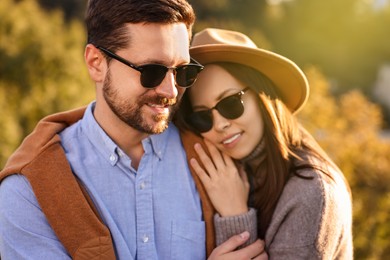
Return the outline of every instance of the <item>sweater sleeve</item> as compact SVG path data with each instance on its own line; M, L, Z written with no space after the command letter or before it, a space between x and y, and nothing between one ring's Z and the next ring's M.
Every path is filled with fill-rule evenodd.
M250 239L241 247L244 247L256 241L257 239L257 227L256 210L251 207L247 213L235 216L222 217L218 214L214 214L214 221L216 236L216 242L217 246L221 244L227 240L234 235L236 235L248 230L250 234Z
M350 195L345 184L336 173L332 179L324 174L313 171L307 171L308 176L314 177L311 179L305 179L295 176L290 179L286 185L275 210L269 227L266 234L266 249L269 255L269 259L285 259L289 260L308 259L353 259L352 240L352 211Z

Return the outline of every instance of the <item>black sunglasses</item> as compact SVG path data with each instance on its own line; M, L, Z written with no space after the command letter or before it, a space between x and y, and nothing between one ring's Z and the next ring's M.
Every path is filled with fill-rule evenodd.
M167 73L170 69L174 70L176 82L177 85L184 88L190 87L196 80L199 72L205 67L203 66L195 60L191 58L192 63L175 67L167 67L163 65L159 64L148 64L137 66L133 64L127 60L104 48L99 46L97 46L98 49L108 56L120 62L141 73L140 82L143 87L151 89L156 87L161 84Z
M192 114L187 117L187 123L200 133L207 132L212 129L213 123L212 114L212 110L215 109L224 117L228 119L237 119L243 114L244 110L243 100L242 102L241 96L245 94L245 92L249 90L249 87L246 88L235 94L224 98L219 101L215 106L210 109L193 112Z

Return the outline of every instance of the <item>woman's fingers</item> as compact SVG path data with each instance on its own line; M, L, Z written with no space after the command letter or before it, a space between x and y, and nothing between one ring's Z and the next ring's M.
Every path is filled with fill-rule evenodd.
M199 159L192 158L190 161L191 165L202 182L217 212L222 216L230 216L242 214L248 211L247 204L249 189L247 184L240 176L239 172L232 159L228 156L219 152L213 144L207 144L211 155L210 157L198 142L194 147L199 157ZM228 162L229 166L225 165L224 161Z
M208 187L210 179L209 175L203 169L195 158L192 158L190 161L190 163L193 168L198 176L205 187Z
M226 167L230 169L234 169L237 168L232 158L228 155L224 153L222 153L222 156L225 163Z
M214 144L213 144L207 140L205 140L205 143L209 151L211 158L214 163L215 167L218 169L222 169L226 168L226 166L225 162L221 153Z
M228 155L218 150L216 146L209 141L205 140L206 145L210 155L208 155L202 146L197 142L194 147L199 157L200 161L204 166L205 170L212 179L220 176L221 175L235 175L238 173L245 184L247 181L246 174L243 168L240 171L237 166L234 162L232 158Z
M209 152L210 156L208 155L204 149L199 143L195 144L194 148L198 155L200 160L204 166L205 169L211 178L216 178L220 173L224 173L226 170L226 166L223 158L222 157L221 153L212 143L205 141L206 145Z
M215 173L216 175L216 169L214 163L211 159L207 154L203 148L199 143L194 144L194 148L199 157L200 160L204 166L205 169L212 178Z

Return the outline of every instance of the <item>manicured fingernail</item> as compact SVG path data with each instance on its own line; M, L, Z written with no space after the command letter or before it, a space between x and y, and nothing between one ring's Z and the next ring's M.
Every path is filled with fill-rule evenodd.
M248 231L244 231L244 232L240 234L240 237L244 240L250 237L248 236L250 235Z

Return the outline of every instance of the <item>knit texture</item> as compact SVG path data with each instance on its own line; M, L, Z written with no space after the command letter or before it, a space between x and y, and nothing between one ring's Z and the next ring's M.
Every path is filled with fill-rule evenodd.
M342 173L328 165L322 164L322 167L327 174L317 170L307 169L300 172L301 176L312 177L312 179L304 179L297 176L292 176L286 184L278 202L271 221L265 236L266 248L270 259L353 259L352 228L352 208L351 197L348 189L342 178ZM321 163L316 161L314 165L321 165ZM317 159L310 159L313 161Z
M353 259L352 224L352 205L350 193L342 174L334 164L321 161L315 158L303 154L299 155L323 170L306 169L299 172L300 175L312 179L306 179L293 175L287 182L279 199L270 224L266 231L265 242L269 259L299 260L304 259ZM214 218L217 246L229 238L246 230L251 232L251 240L255 239L252 234L257 222L254 209L245 214L238 216L222 218L216 214Z
M222 217L218 214L214 214L214 222L216 233L216 242L217 246L221 244L233 236L241 233L247 230L250 234L249 240L242 246L244 247L251 244L257 240L257 227L256 210L251 207L247 213L235 216Z

